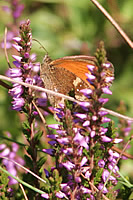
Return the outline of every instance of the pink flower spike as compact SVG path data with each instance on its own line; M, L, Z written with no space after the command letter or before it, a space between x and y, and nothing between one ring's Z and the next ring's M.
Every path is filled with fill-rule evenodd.
M83 125L85 127L90 125L90 121L88 120L84 122Z
M112 95L112 91L108 89L110 88L106 87L103 87L105 88L102 88L103 93L107 94Z
M81 161L80 166L81 166L85 165L88 160L86 156L84 156Z
M101 159L101 160L98 161L98 164L100 168L104 168L105 164L105 161Z
M10 153L10 149L8 148L6 148L1 152L0 153L1 158L3 155L5 157L9 155Z
M112 82L114 79L114 77L106 77L105 80L106 83Z
M108 68L111 66L111 63L103 63L103 65L102 63L103 67Z
M107 123L111 121L111 119L106 117L102 117L102 121L101 119L102 123Z
M24 56L25 58L29 58L29 56L30 56L28 52L25 52Z
M88 70L92 72L94 70L95 66L90 64L88 66L87 64Z
M52 156L53 156L55 151L53 150L55 149L42 149L42 151Z
M46 198L44 199L49 199L49 195L47 193L43 193L42 195L41 193L41 197Z
M96 132L95 131L91 131L90 134L91 138L93 138L96 134Z
M57 139L58 142L62 144L69 144L70 141L69 140L66 136L66 138L64 137L62 138Z
M112 140L112 139L106 136L101 136L101 140L104 142L111 142Z
M104 104L108 102L109 99L107 98L100 98L98 99L99 103L100 103Z
M112 141L116 144L119 143L123 141L123 139L117 138L116 138Z
M48 126L49 128L58 129L60 128L60 125L58 124L49 124Z
M21 46L14 44L11 45L19 52L22 48Z
M75 164L74 164L69 161L67 161L64 163L61 164L66 168L67 168L68 172L69 171L75 167Z
M30 55L30 58L32 62L35 62L36 61L36 57L37 57L35 53L34 53Z
M106 187L104 187L104 184L101 183L99 183L98 188L99 190L103 190L103 193L108 193L108 191ZM103 187L104 187L104 188Z
M89 95L92 94L92 90L90 89L83 89L79 91L85 95Z
M88 194L86 193L90 194L92 191L89 189L83 186L81 186L81 189L84 194Z
M18 43L19 42L21 41L21 38L19 37L14 37L13 40Z
M91 103L90 105L90 102L79 102L79 105L83 107L87 107L86 108L90 107Z
M56 193L56 197L60 199L61 198L63 198L68 199L66 195L64 195L66 194L60 191L59 191L57 192Z
M89 80L95 80L97 78L95 76L91 74L85 73L85 74Z
M0 144L0 151L2 150L7 146L5 144Z
M22 57L16 55L12 55L12 56L16 61L21 62L22 58Z
M79 113L75 114L75 116L81 119L86 119L87 117L87 115L82 113Z
M101 116L107 115L109 113L106 111L102 111L102 110L97 113Z

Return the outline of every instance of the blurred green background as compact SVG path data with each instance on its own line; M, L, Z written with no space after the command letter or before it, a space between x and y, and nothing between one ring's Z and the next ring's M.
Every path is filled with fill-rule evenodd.
M30 19L33 37L41 42L41 43L47 50L52 59L53 59L67 55L76 55L80 54L93 55L98 45L99 41L103 40L107 51L108 60L113 63L115 70L115 80L111 88L113 94L110 98L110 100L106 107L115 111L122 99L124 101L127 108L126 115L133 116L133 74L133 61L132 50L120 35L105 17L94 5L90 0L25 0L19 1L24 4L25 8L20 19L18 21L18 25L21 20ZM100 2L120 25L130 38L133 40L133 0L112 0L114 1L107 0L101 0ZM16 137L21 127L18 116L15 111L10 110L11 103L11 99L8 95L8 91L0 86L0 131L8 130ZM0 1L0 40L1 42L4 35L5 26L10 26L13 22L11 14L3 11L2 6L7 5L11 6L8 1ZM5 58L3 49L1 47L0 52L0 74L4 74L8 67ZM34 41L32 51L36 53L38 61L42 61L45 51ZM11 55L16 53L10 48L8 51L9 58L12 64Z

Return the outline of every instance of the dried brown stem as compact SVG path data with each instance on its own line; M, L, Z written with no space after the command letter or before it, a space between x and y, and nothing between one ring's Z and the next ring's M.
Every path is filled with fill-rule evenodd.
M131 48L133 48L133 43L127 35L118 24L111 16L98 2L97 0L91 0L94 5L97 6L97 7L105 16L112 24L121 35Z

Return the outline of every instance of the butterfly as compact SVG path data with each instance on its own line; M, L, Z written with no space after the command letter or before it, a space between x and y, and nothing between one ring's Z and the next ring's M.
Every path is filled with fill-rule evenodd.
M75 99L80 100L78 101L83 101L87 98L79 91L82 89L88 88L93 89L93 86L88 82L87 78L86 73L92 73L88 70L87 65L91 65L95 67L97 70L98 66L96 64L96 58L92 56L83 55L71 56L66 56L58 59L52 60L46 53L46 55L43 60L43 62L41 66L40 75L44 83L44 88L49 89L66 95L70 94L71 91L74 91ZM57 105L61 100L61 98L53 96L48 94L48 97L52 105ZM112 63L106 72L108 77L113 75L113 66Z

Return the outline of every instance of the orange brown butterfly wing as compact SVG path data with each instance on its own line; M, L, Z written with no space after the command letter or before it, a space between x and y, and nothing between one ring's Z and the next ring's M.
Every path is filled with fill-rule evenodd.
M56 66L54 67L64 68L76 75L76 76L80 78L88 84L89 84L87 80L86 81L87 77L85 74L85 73L89 73L89 71L87 67L88 63L89 64L95 65L94 59L95 59L94 57L86 56L67 56L69 57L64 57L60 59L52 60L54 61L50 62L50 66Z
M88 64L91 62L87 60L87 62L78 58L79 59L74 60L73 57L63 57L63 58L48 62L44 61L41 68L41 77L43 80L45 89L46 88L66 95L73 89L75 92L75 98L79 100L85 100L85 97L80 93L80 89L85 89L83 88L91 87L87 80L86 79L85 73L87 73L88 72L87 65ZM48 95L49 98L52 105L58 104L61 99L57 97L50 95Z

